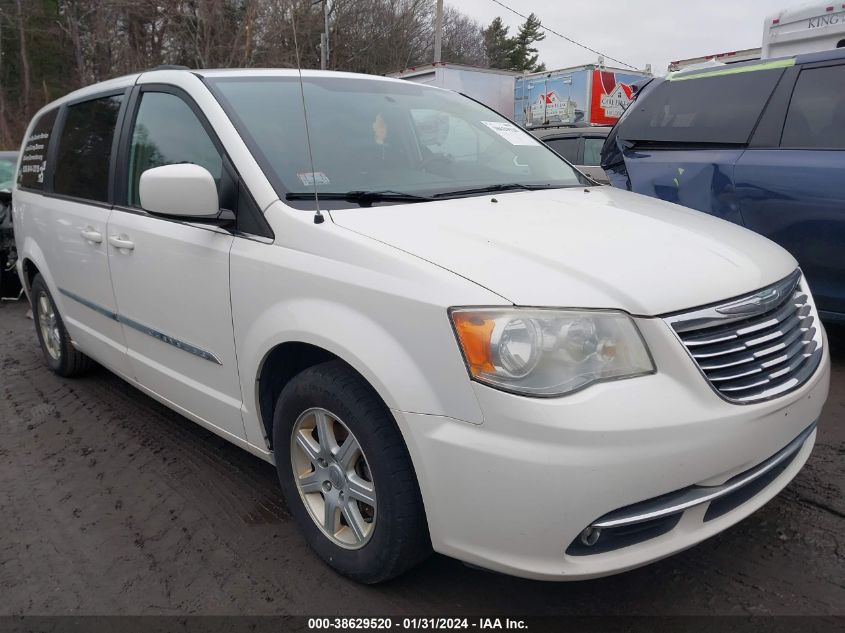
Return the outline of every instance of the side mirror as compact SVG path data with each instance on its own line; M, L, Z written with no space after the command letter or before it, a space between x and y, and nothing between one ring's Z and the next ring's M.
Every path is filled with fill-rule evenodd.
M183 163L167 165L146 170L141 175L139 185L139 194L141 206L144 210L154 214L198 220L218 220L220 215L219 198L214 178L208 170L196 164Z

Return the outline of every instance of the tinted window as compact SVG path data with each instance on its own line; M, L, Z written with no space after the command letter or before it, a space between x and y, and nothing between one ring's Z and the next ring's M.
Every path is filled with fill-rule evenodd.
M619 126L619 138L623 140L661 142L726 144L743 144L747 142L762 112L782 73L782 69L749 71L723 75L681 78L665 81L635 102L630 113Z
M601 151L605 141L605 138L595 137L587 137L585 139L583 165L590 166L596 166L601 164Z
M20 187L39 190L43 189L44 172L47 164L47 149L57 114L59 109L55 109L43 114L35 123L29 136L25 141L22 151L22 157L18 177L18 183Z
M845 65L803 70L800 74L793 93L783 132L781 146L786 147L845 149Z
M192 163L206 168L213 176L220 192L222 169L222 157L197 117L185 101L173 94L150 92L143 93L133 131L130 153L129 174L129 205L139 206L138 185L142 173L150 168L177 163Z
M108 198L109 169L112 146L118 114L123 96L117 95L84 102L68 107L60 138L53 188L56 193L86 199L106 202Z
M572 138L553 139L545 141L546 143L567 160L573 163L577 162L578 144L580 140L576 137Z

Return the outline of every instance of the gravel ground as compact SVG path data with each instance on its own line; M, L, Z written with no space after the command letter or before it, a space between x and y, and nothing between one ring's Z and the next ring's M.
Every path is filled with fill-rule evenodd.
M828 328L834 360L831 394L822 417L817 445L806 467L780 496L745 521L695 548L645 568L608 578L574 583L538 583L467 568L457 561L437 556L404 577L376 587L360 586L334 574L309 552L288 515L272 467L156 403L101 368L82 379L66 380L49 373L44 364L23 302L0 305L0 615L61 614L312 614L377 615L614 614L682 615L697 614L800 614L845 615L845 467L845 329Z

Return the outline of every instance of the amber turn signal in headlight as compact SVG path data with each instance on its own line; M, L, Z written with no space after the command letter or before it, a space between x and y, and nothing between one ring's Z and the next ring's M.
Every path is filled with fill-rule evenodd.
M654 366L645 344L632 319L626 314L614 311L588 311L514 308L466 309L451 309L450 314L459 344L471 376L478 381L507 391L534 396L559 396L581 389L595 382L636 376L654 372Z

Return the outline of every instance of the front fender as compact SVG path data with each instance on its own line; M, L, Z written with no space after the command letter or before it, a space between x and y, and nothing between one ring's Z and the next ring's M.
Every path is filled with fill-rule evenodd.
M448 411L457 417L477 424L483 420L444 310L439 316L443 326L420 329L442 330L441 335L433 338L421 336L412 340L401 340L395 335L395 330L350 306L326 299L314 298L299 298L280 302L263 312L250 326L238 343L243 378L252 377L255 382L243 385L245 400L244 410L248 442L263 445L263 430L258 401L257 380L267 356L278 345L291 342L306 343L324 349L346 362L362 375L376 391L389 408L408 412L444 415Z
M282 303L259 318L255 325L255 332L275 333L262 339L258 346L268 350L284 342L303 342L322 348L341 358L365 377L390 408L421 411L430 407L441 408L445 406L443 393L438 393L412 356L408 346L399 340L382 324L348 306L324 299L305 298ZM278 329L281 323L288 325L284 330Z
M481 412L448 317L447 308L453 305L490 305L503 300L472 282L402 251L327 222L321 225L296 219L274 228L277 234L290 240L290 245L237 240L231 254L231 288L234 327L244 399L243 413L248 442L266 448L256 383L267 355L279 344L290 342L306 343L322 348L348 363L367 379L390 409L455 418L481 424Z

